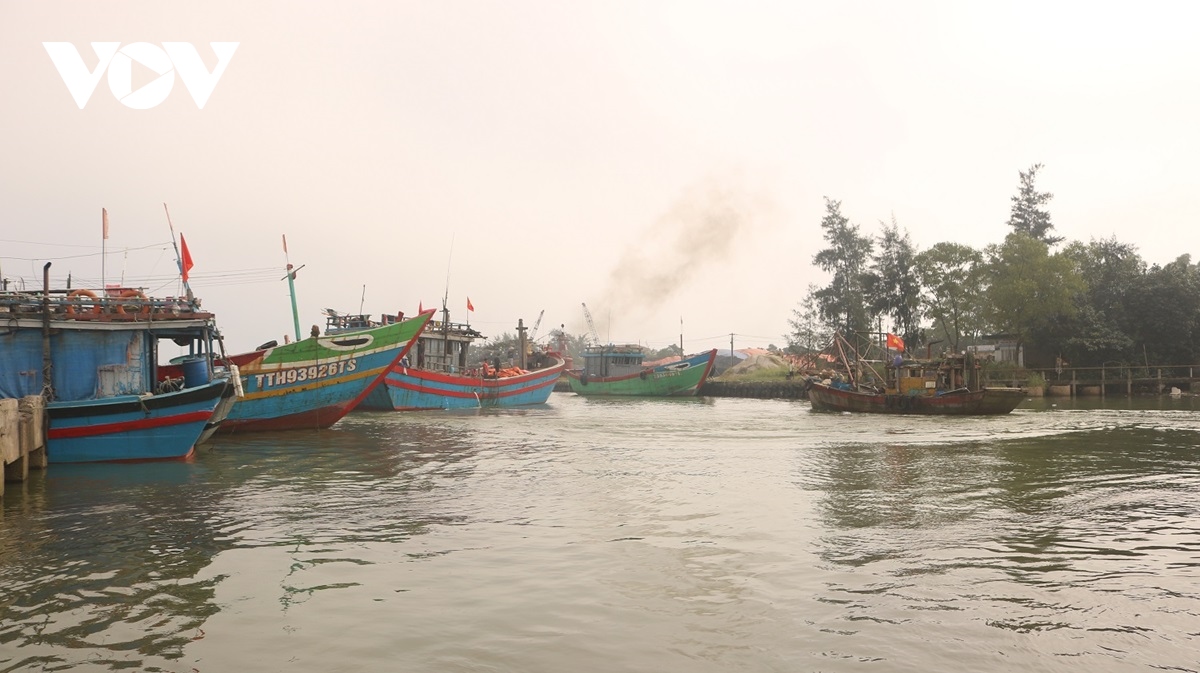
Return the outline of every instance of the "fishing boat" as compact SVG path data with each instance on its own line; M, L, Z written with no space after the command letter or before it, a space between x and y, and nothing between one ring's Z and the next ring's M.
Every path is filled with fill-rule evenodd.
M293 429L322 429L333 425L358 405L409 350L435 311L431 309L411 318L393 318L378 326L352 332L315 334L308 338L281 345L271 342L251 352L231 356L226 360L238 368L244 395L235 404L218 430L218 434L225 434Z
M180 459L190 456L205 431L219 427L235 396L232 380L213 369L213 347L217 334L213 314L200 310L199 303L190 298L154 299L137 288L49 290L49 263L45 264L45 289L41 292L0 292L0 397L15 398L42 394L47 400L47 460L54 463ZM174 347L190 349L179 366L180 376L169 381L159 378L157 358Z
M885 360L873 361L863 358L849 364L845 374L837 374L824 378L810 377L805 384L813 412L852 412L886 414L939 415L1001 415L1011 413L1027 396L1023 388L986 386L982 384L981 364L969 353L922 360L906 359L898 353L889 363ZM842 341L841 353L844 357L850 350Z
M571 391L584 396L692 396L697 394L711 372L717 353L716 349L688 356L677 361L652 366L644 364L644 352L639 345L610 345L590 346L583 351L584 364L583 368L566 372Z
M545 404L566 364L558 352L535 349L525 341L525 327L519 326L518 358L507 367L497 361L469 366L472 342L486 337L466 324L450 322L448 310L443 306L443 320L433 322L419 335L414 351L391 368L380 386L366 396L359 408L366 410L392 410L399 411L477 408L505 408ZM353 330L363 323L365 316L345 316L334 314L329 316L330 330Z

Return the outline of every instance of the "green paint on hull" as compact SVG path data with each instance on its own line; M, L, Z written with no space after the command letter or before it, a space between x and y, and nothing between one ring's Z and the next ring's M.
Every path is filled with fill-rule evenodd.
M568 372L568 381L572 392L585 396L641 396L646 397L695 396L711 370L712 360L715 356L714 352L704 355L707 359L697 366L693 366L683 369L660 368L629 376L615 377L589 377L585 379L577 372Z
M427 312L416 317L390 325L357 332L306 338L300 341L274 347L265 353L261 363L261 367L284 366L289 367L307 365L363 355L370 353L393 349L414 339L426 325L433 313ZM370 343L355 343L370 338Z

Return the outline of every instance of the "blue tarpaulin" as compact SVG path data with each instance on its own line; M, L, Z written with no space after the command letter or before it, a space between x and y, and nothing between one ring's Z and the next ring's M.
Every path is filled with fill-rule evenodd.
M101 331L61 330L51 336L51 355L55 400L70 401L94 399L120 394L140 394L151 391L151 368L148 361L147 335L140 331ZM0 335L0 398L14 398L42 394L42 335L40 331L22 329Z

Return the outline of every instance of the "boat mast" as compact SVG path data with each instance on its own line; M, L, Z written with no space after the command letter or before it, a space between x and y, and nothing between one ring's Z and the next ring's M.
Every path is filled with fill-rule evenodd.
M189 305L193 305L194 297L193 292L188 282L183 276L183 264L172 223L166 203L163 204L172 238L172 242L176 257L178 267Z
M294 324L294 330L296 342L301 340L300 324L299 324L297 303L294 285L295 273L300 269L294 269L288 258L288 252L286 242L286 234L282 235L283 247L285 253L286 273L286 279L288 282L289 291Z

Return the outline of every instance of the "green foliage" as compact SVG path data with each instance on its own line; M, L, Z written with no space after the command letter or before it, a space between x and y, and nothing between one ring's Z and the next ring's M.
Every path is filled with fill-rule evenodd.
M833 276L828 286L809 285L805 299L791 312L787 350L800 355L825 348L834 329L872 332L874 315L888 315L893 330L915 345L914 333L945 337L945 348L958 352L987 331L1013 334L1025 349L1031 367L1060 355L1081 368L1117 362L1160 364L1200 364L1200 268L1185 254L1169 264L1148 266L1134 246L1111 238L1071 243L1055 255L1050 248L1058 242L1046 207L1053 195L1036 189L1036 179L1041 163L1021 172L1019 193L1012 197L1011 232L1004 241L981 250L945 241L919 253L893 219L878 238L878 248L840 213L841 202L825 198L826 213L821 223L826 246L813 257L814 264Z
M1050 255L1047 244L1026 234L1015 232L1008 235L1003 244L988 247L986 273L988 288L984 313L994 329L1015 335L1020 343L1025 343L1034 332L1075 314L1076 309L1075 298L1082 288L1082 281L1070 259L1062 255Z
M817 302L815 295L819 288L814 284L809 284L806 298L799 307L793 310L792 317L788 322L792 330L788 336L788 350L797 354L801 354L821 350L831 341L833 332L830 328L821 318L817 308Z
M820 319L828 326L844 327L850 330L864 330L870 326L864 299L864 272L873 248L871 239L860 234L857 225L853 225L840 212L841 202L826 198L826 213L821 224L828 247L818 252L813 259L814 263L823 270L832 274L832 279L829 285L812 293Z
M1045 376L1039 372L1030 372L1027 376L1025 385L1029 388L1034 389L1041 388L1045 388L1046 384Z
M1036 174L1044 166L1039 163L1030 167L1028 171L1020 172L1020 184L1018 194L1011 197L1012 205L1008 223L1016 233L1023 233L1050 246L1060 242L1063 238L1051 236L1050 232L1053 228L1049 213L1043 208L1054 196L1050 193L1037 191L1035 186Z
M875 315L888 316L891 320L890 331L900 334L908 346L915 346L924 341L920 326L921 312L921 285L917 270L917 252L907 232L901 230L893 217L891 225L881 223L883 232L879 239L879 249L873 260L871 270L866 274L865 290L868 298L870 311Z
M1138 280L1130 294L1129 308L1131 324L1136 325L1135 342L1143 345L1140 353L1135 352L1132 360L1148 361L1152 363L1195 363L1200 352L1200 270L1190 262L1190 256L1185 254L1165 266L1153 266Z
M983 256L979 251L968 246L951 242L942 242L919 254L917 262L920 280L925 292L925 314L934 321L945 335L953 352L960 352L963 335L977 336L982 328L982 308L981 299L985 281L983 270Z

